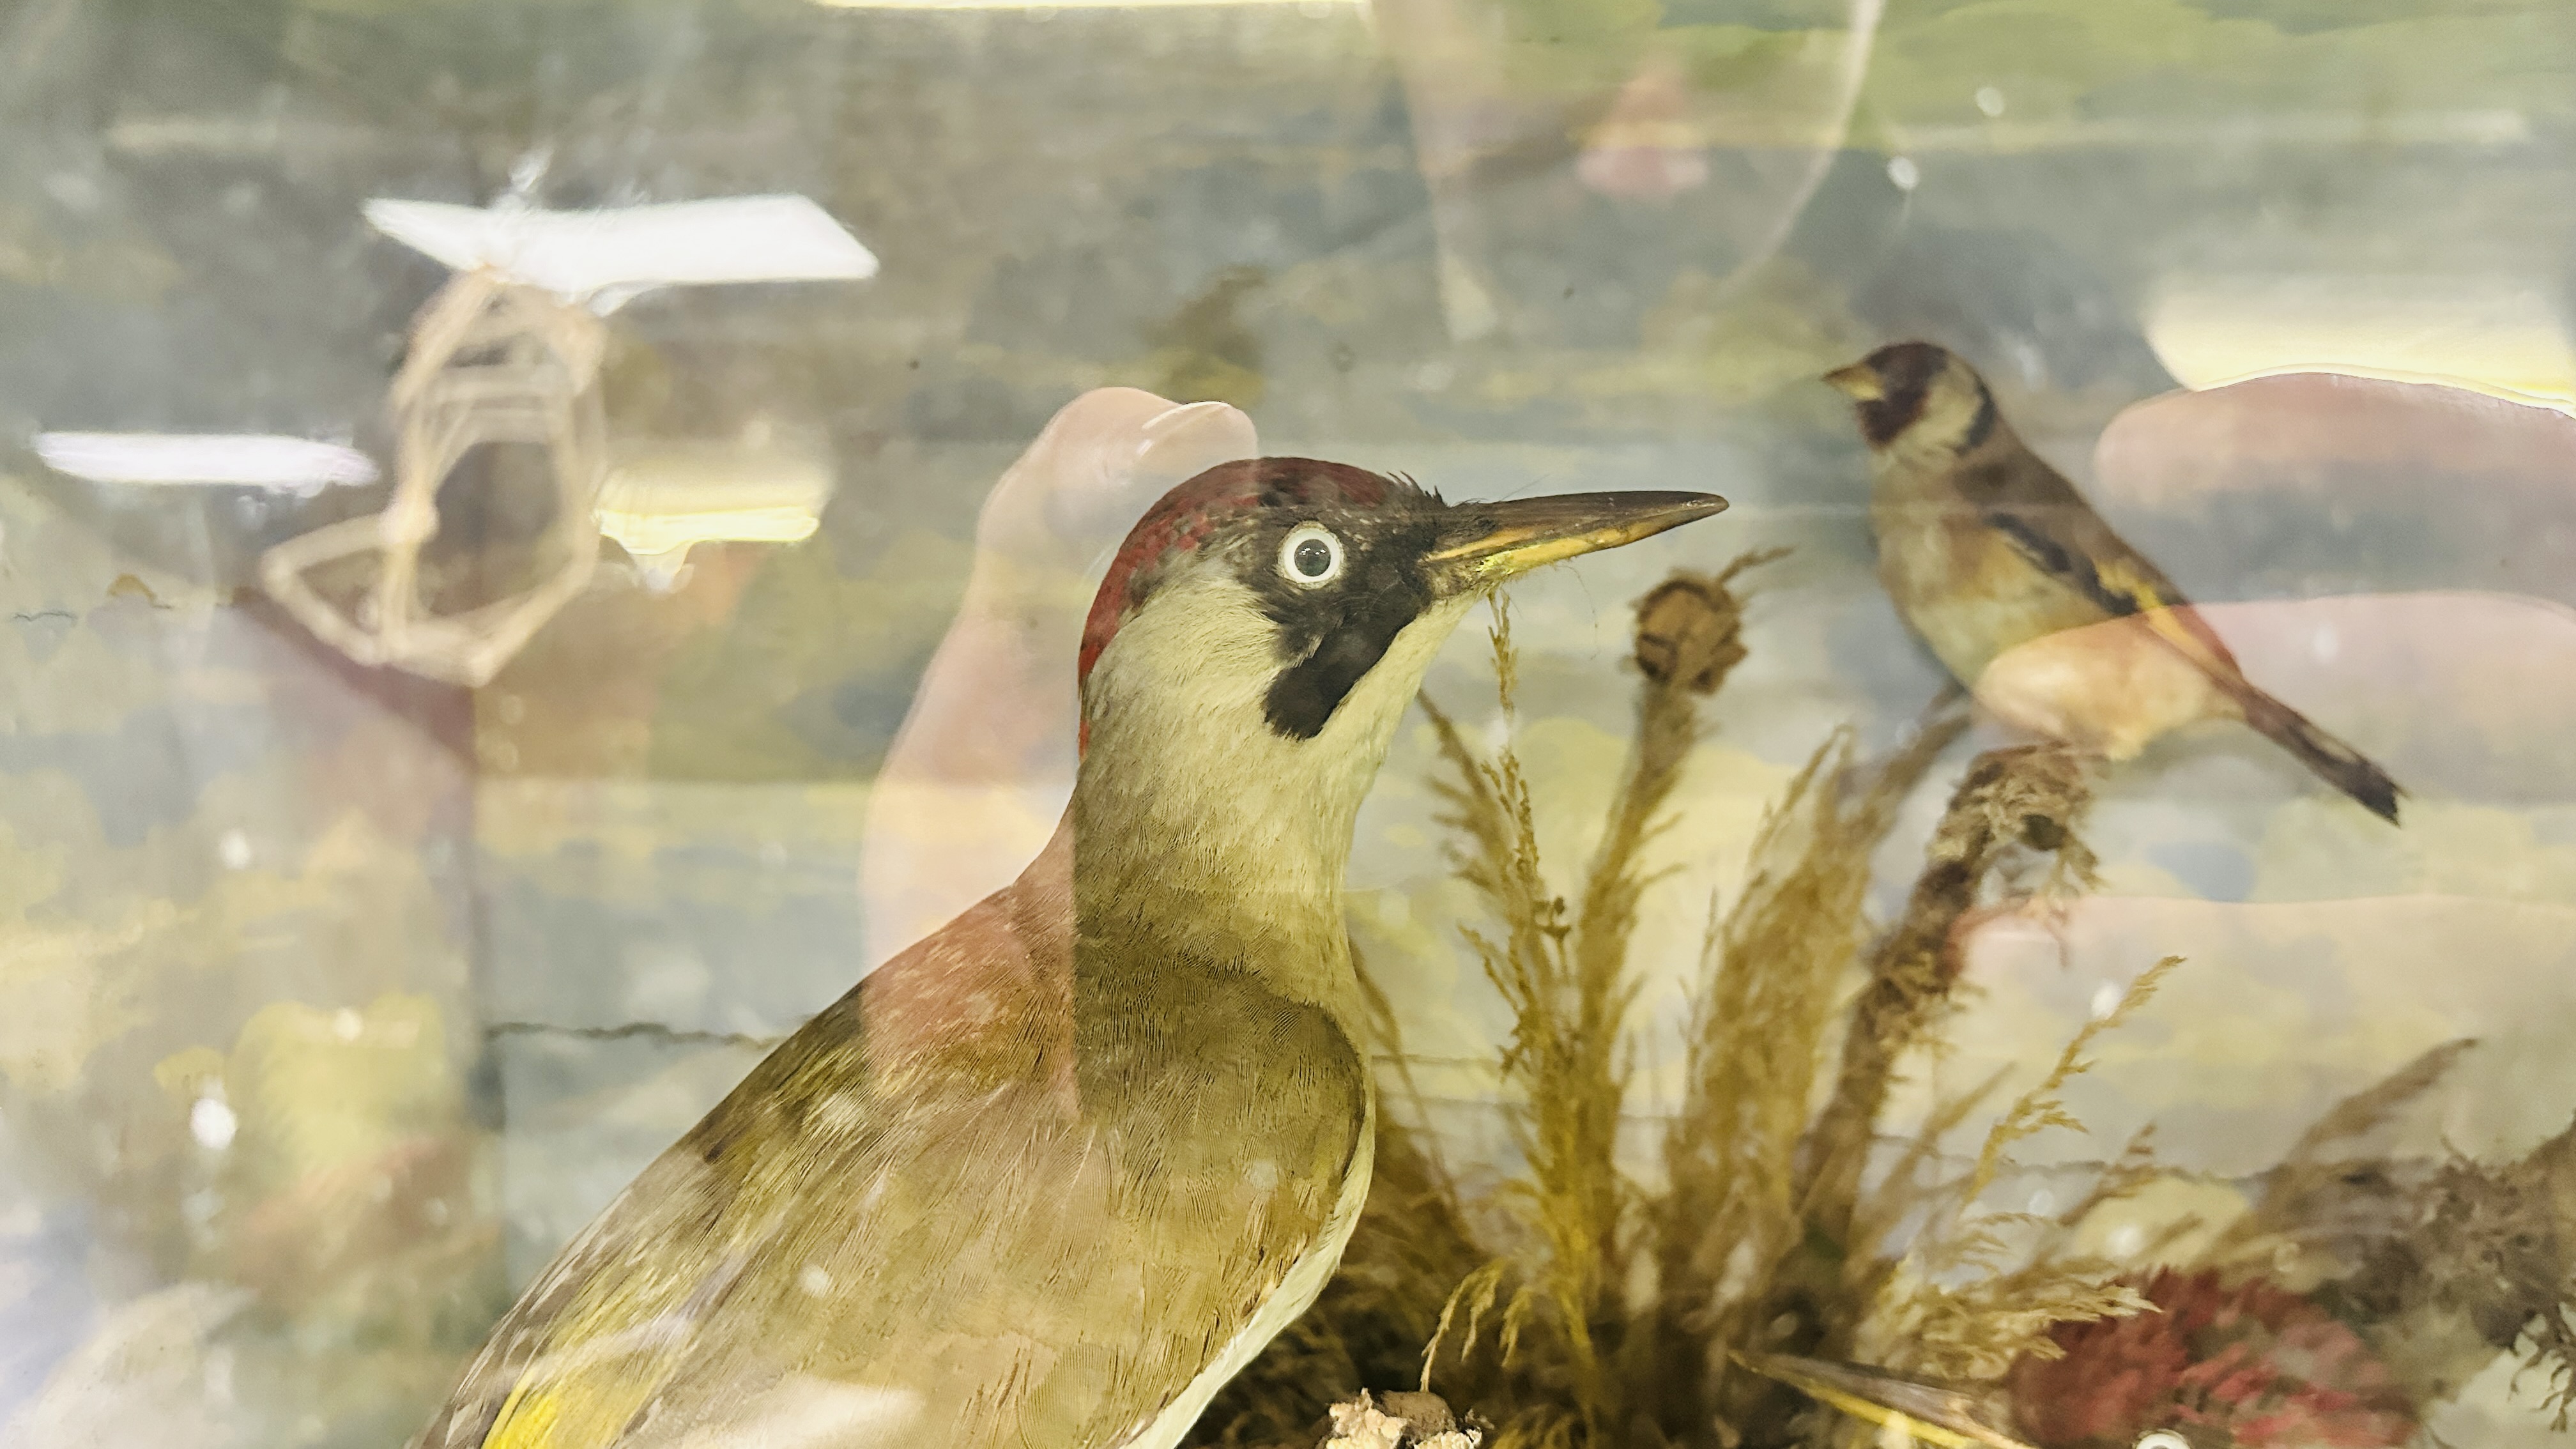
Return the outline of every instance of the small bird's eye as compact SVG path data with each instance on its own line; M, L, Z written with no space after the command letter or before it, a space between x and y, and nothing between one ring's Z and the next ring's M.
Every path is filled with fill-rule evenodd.
M2192 1449L2190 1442L2181 1434L2169 1429L2159 1429L2144 1433L2134 1442L2133 1449Z
M1291 582L1304 587L1316 587L1330 582L1341 574L1345 559L1344 546L1336 534L1318 524L1306 523L1292 530L1282 542L1278 563L1280 573Z

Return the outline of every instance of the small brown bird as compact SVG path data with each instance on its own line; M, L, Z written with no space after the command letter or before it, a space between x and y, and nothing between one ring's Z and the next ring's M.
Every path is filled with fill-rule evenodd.
M2030 450L2001 417L1989 388L1964 361L1932 343L1908 342L1887 346L1823 379L1852 398L1873 465L1872 517L1882 582L1910 626L1981 704L2008 723L2116 760L2129 759L2167 730L2205 719L2239 719L2280 745L2325 781L2394 824L2401 790L2379 766L2246 679L2228 648L2166 577L2104 522L2067 479Z
M1172 490L1131 530L1096 598L1079 647L1083 751L1063 825L1020 878L880 968L797 1032L563 1250L497 1328L419 1444L428 1449L1020 1449L1170 1449L1221 1386L1322 1289L1354 1224L1370 1178L1374 1097L1340 893L1356 813L1429 661L1477 597L1527 569L1648 536L1721 510L1724 500L1694 493L1608 494L1451 505L1407 482L1332 463L1279 457L1221 464Z

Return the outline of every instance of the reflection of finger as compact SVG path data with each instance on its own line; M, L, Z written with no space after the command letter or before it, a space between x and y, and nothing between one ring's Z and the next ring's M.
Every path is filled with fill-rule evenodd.
M1169 487L1217 463L1255 455L1256 444L1249 418L1221 402L1180 405L1138 388L1114 387L1085 392L1059 411L1001 478L982 509L977 538L983 550L1023 563L1082 569L1101 550L1115 543L1151 502Z
M1140 475L1151 480L1166 480L1165 487L1182 482L1217 464L1257 456L1258 448L1252 422L1241 410L1222 402L1204 401L1168 408L1146 424L1135 462Z
M2487 800L2563 800L2576 795L2576 757L2564 747L2564 721L2576 712L2576 609L2520 594L2447 591L2245 601L2196 606L2201 619L2227 643L2250 679L2387 767L2416 792ZM1978 702L2005 722L2117 756L2165 724L2193 720L2199 686L2132 620L2116 620L2042 637L1999 655L1976 684Z
M2121 495L2143 506L2198 503L2212 495L2258 489L2319 494L2349 506L2415 506L2426 515L2458 506L2458 487L2476 488L2481 506L2503 506L2515 512L2568 509L2565 481L2576 468L2576 419L2554 410L2517 405L2459 389L2317 373L2260 378L2209 390L2166 394L2126 408L2105 428L2095 447L2096 472L2106 496Z
M2502 801L2563 801L2576 794L2576 758L2565 748L2565 721L2576 714L2576 609L2514 593L2446 592L2375 594L2202 606L2202 615L2230 644L2248 673L2287 702L2378 758L2419 794Z
M1077 707L1070 668L1091 594L1085 566L1112 548L1147 507L1171 486L1217 463L1248 455L1256 444L1248 418L1221 402L1179 406L1136 388L1103 388L1082 395L1060 410L999 483L983 509L976 566L959 612L935 655L882 772L883 784L925 777L1009 794L1038 777L1070 776Z
M2009 724L2119 761L2134 758L2147 743L2171 729L2227 712L2228 699L2203 672L2136 617L2122 617L2041 636L2000 652L1977 679L1973 691L1978 703Z
M871 796L861 869L868 938L884 957L929 934L1007 881L1045 846L1061 815L1071 786L1070 750L1061 776L1032 771L1027 778L990 784L909 776L881 781Z
M2440 578L2445 585L2509 589L2576 604L2562 541L2576 524L2576 417L2450 387L2321 374L2265 377L2200 392L2171 393L2128 407L2102 432L2093 452L2099 502L2116 517L2138 513L2224 525L2193 528L2187 587L2201 580L2264 579L2264 592L2309 592L2311 578ZM2204 596L2229 591L2203 584Z

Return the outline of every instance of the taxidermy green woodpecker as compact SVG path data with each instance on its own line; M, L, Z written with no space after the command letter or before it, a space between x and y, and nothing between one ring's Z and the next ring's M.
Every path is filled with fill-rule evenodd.
M595 1449L599 1446L1169 1449L1218 1387L1315 1298L1340 1255L1370 1178L1374 1100L1340 895L1355 815L1430 659L1476 598L1528 568L1640 539L1721 510L1722 498L1686 493L1604 494L1451 505L1405 481L1327 462L1276 457L1219 465L1169 492L1132 530L1101 586L1080 646L1083 752L1064 824L1021 878L883 966L787 1040L563 1250L498 1326L420 1442L424 1449Z

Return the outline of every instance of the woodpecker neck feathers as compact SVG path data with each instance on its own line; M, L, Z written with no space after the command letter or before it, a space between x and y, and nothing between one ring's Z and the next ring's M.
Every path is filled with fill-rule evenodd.
M1267 983L1297 998L1338 1006L1350 973L1339 897L1356 815L1425 669L1469 605L1466 597L1439 602L1401 628L1377 666L1357 681L1311 739L1282 734L1265 721L1265 697L1278 670L1277 635L1238 583L1195 570L1135 617L1093 677L1087 696L1106 709L1094 720L1073 802L1078 892L1087 919L1112 916L1187 933L1169 945L1297 978Z
M1221 466L1175 491L1141 522L1104 582L1083 647L1084 753L1073 802L1078 913L1087 930L1118 935L1156 951L1240 964L1280 994L1319 1005L1348 1020L1357 1003L1339 897L1355 816L1424 670L1472 600L1467 593L1434 600L1423 570L1441 500L1406 483L1328 463L1274 458Z

